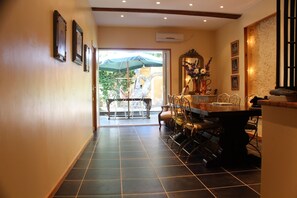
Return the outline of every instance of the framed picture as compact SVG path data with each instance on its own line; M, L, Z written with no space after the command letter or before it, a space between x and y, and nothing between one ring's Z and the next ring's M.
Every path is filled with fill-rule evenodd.
M239 58L238 57L235 57L231 58L232 73L233 74L235 74L239 72Z
M239 90L239 75L231 75L231 90Z
M84 65L83 63L84 67L84 71L86 72L89 72L90 66L90 49L85 43L84 48L84 57L83 55L84 59Z
M239 40L238 40L231 42L231 57L233 57L239 55Z
M53 43L54 47L53 48L53 57L62 62L65 62L66 60L66 36L67 24L63 17L61 16L57 10L55 10L53 14Z
M73 20L72 27L72 61L80 65L82 64L83 60L83 32L81 28L76 22L77 21Z

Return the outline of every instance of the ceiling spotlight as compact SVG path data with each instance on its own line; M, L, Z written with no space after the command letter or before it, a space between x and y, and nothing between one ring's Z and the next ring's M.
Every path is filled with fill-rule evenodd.
M121 18L124 18L124 15L121 15Z
M222 4L220 7L221 9L225 7L223 6Z
M188 5L191 7L194 5L191 3Z
M208 21L206 19L202 21L206 23Z
M164 17L164 20L167 20L167 17Z
M157 1L156 4L158 4L158 5L162 2Z
M126 0L122 0L123 3L126 3Z

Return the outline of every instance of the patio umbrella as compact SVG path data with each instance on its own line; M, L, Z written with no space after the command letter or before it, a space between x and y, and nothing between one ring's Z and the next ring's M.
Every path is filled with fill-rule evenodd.
M151 55L142 53L130 53L126 54L122 54L111 58L107 58L99 62L99 69L101 70L110 71L114 71L135 70L135 69L143 67L143 66L148 67L160 67L163 65L162 58L155 57Z

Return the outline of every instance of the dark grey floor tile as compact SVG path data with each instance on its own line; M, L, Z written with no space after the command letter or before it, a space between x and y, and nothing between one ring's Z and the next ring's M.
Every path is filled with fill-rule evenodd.
M198 175L198 177L208 188L221 187L232 186L239 185L243 185L242 183L231 175L227 173L217 173L219 174L202 175Z
M125 168L140 167L152 167L149 159L122 159L121 162L121 168Z
M86 171L86 169L72 169L67 176L65 180L82 180Z
M211 190L217 197L222 198L256 198L260 198L260 195L255 192L249 188L245 186L241 186L239 187L222 188L216 189L211 189Z
M79 158L81 160L90 160L92 156L92 152L90 152L84 151Z
M208 167L210 168L206 167L203 163L199 163L197 164L190 164L188 165L187 163L187 167L195 174L200 174L213 173L226 172L225 170L220 167Z
M120 174L120 169L116 168L102 168L98 169L88 169L87 174L86 172L85 180L95 180L112 179L120 179L121 173Z
M156 150L154 151L148 151L148 153L151 159L152 158L165 158L172 157L176 157L175 153L174 153L170 150Z
M107 160L91 160L89 168L94 168L92 169L101 168L120 168L120 160L109 160L105 159Z
M121 145L120 149L122 152L125 151L143 151L144 152L145 151L142 145L131 145L127 144L129 145Z
M248 186L250 187L260 194L261 190L261 184L252 184Z
M78 159L75 164L73 168L86 169L88 167L89 163L90 160L86 160Z
M143 158L148 158L148 156L146 152L142 151L125 151L121 152L121 158L124 159L128 159Z
M123 193L125 194L144 193L159 193L164 192L163 188L159 180L157 179L123 179L122 181L123 189Z
M121 198L121 195L97 195L93 196L95 195L92 195L88 196L78 196L78 198Z
M120 155L119 152L96 152L98 153L94 153L92 157L92 159L109 159L118 160L120 159Z
M55 194L55 196L75 196L77 194L81 181L64 181L58 190Z
M128 195L124 195L123 198L167 198L166 194L165 193L159 194L148 193L146 194L140 194Z
M170 157L168 158L155 158L151 159L153 166L157 167L166 166L179 165L183 165L181 161L178 158L174 157Z
M259 170L253 170L249 171L235 172L230 173L235 176L245 183L248 184L256 184L261 182L261 171Z
M169 192L168 194L169 198L214 198L215 196L211 194L208 190L194 190L196 191L191 191L175 192Z
M161 179L161 181L164 187L167 192L174 191L193 190L201 189L205 189L205 188L201 182L194 176L191 176L187 177L179 177L165 178Z
M122 171L122 178L126 179L131 178L157 178L157 176L153 168L137 168L133 167L135 168L123 168Z
M159 177L166 177L179 176L192 175L192 173L184 166L168 166L166 167L157 167L156 170Z
M85 195L120 195L121 193L121 184L120 180L101 180L99 181L85 181L83 182L80 190L79 193L80 196Z

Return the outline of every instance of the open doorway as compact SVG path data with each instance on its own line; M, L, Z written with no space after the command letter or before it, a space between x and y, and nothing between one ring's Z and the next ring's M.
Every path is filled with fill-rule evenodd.
M99 102L99 116L100 126L129 125L158 125L158 114L160 111L160 106L166 103L167 96L169 92L167 85L170 79L170 75L164 75L170 73L168 65L169 61L169 50L129 50L99 49L99 78L98 82Z

